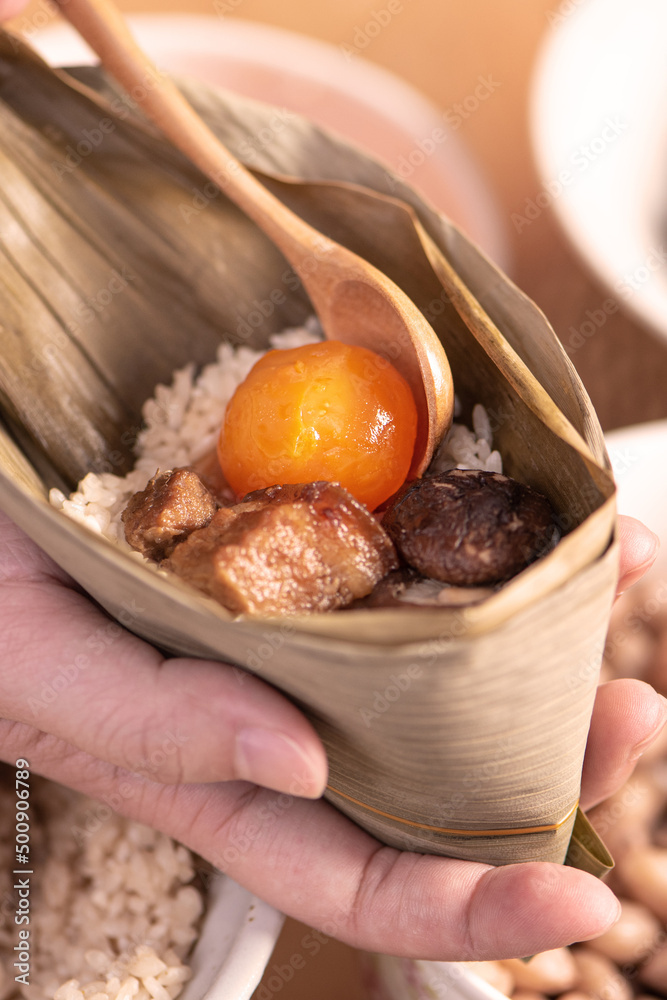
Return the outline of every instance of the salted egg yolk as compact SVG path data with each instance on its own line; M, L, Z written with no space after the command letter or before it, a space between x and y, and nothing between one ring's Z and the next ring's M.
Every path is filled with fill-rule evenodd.
M416 438L417 413L413 395L403 376L388 362L370 350L330 340L293 349L270 351L257 362L228 404L218 444L218 456L224 476L237 495L276 484L294 484L321 480L338 482L372 511L404 483L410 467Z

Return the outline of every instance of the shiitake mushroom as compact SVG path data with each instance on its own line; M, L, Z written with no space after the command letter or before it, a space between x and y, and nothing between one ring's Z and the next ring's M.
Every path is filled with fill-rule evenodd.
M555 514L547 498L534 489L502 474L477 470L455 470L414 481L403 488L383 517L382 523L405 562L424 576L457 586L476 586L494 584L508 580L551 549L557 542L559 535Z

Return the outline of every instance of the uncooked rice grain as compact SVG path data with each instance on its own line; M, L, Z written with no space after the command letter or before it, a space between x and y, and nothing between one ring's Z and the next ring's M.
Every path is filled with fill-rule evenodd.
M198 932L204 903L202 893L191 883L195 873L191 852L161 833L118 816L106 806L39 778L31 777L31 836L30 957L29 984L16 983L14 964L19 931L14 922L14 811L13 772L2 769L0 786L0 898L4 904L0 910L0 1000L175 1000L191 973L185 960Z

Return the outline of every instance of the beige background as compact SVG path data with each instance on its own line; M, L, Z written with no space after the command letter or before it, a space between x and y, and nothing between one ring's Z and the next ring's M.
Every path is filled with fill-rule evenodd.
M541 186L531 159L527 123L527 98L531 71L540 41L551 29L548 13L561 16L586 0L513 0L501 4L494 0L393 0L394 10L401 9L363 51L364 57L396 72L425 93L442 109L450 108L474 92L480 77L492 76L501 86L464 122L458 132L482 166L504 218L514 260L512 277L542 307L563 340L586 319L586 309L598 310L609 294L591 278L561 233L549 209L518 235L509 218L513 212L522 212L526 198L534 198ZM623 311L618 312L576 353L575 362L592 397L605 429L645 420L667 417L667 342L660 342ZM328 3L306 0L218 0L218 9L249 20L273 24L340 45L354 39L355 31L388 4L386 0L334 0ZM304 998L356 1000L364 995L358 983L355 952L330 941L275 994L283 1000ZM206 14L217 13L211 0L118 0L125 11L183 11ZM282 965L298 953L306 929L289 920L272 964ZM47 0L34 0L14 25L25 28L45 16Z

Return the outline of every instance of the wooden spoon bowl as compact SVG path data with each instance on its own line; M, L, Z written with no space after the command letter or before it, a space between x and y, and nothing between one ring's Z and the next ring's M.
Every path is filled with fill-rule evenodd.
M135 41L121 15L109 0L57 0L60 10L101 59L102 65L133 96L163 133L266 233L288 260L301 279L328 338L370 348L394 364L411 386L418 412L418 429L410 476L420 476L428 466L434 450L451 423L454 397L450 366L438 337L420 312L400 288L368 262L305 223L270 192L229 152L188 104L172 81L155 67Z

